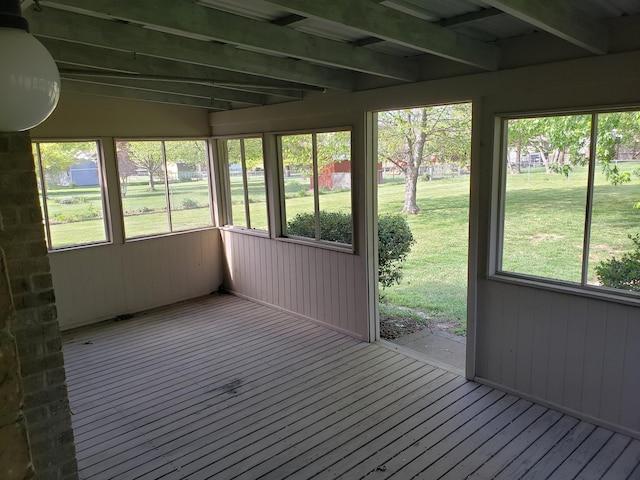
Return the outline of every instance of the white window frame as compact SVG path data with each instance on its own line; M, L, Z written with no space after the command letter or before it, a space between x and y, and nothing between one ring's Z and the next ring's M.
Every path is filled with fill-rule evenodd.
M239 232L269 237L269 227L271 220L271 210L269 207L269 187L267 177L267 170L265 150L265 140L262 134L248 134L246 135L239 135L219 137L215 137L216 145L216 152L219 182L222 197L221 202L222 206L220 214L221 222L221 226L226 229L230 229ZM251 218L245 152L244 140L257 139L261 140L262 152L263 171L265 184L265 198L267 218L267 230L253 228L251 225ZM244 201L244 214L246 226L232 224L233 213L227 143L229 140L241 140L241 160Z
M107 183L106 177L103 145L101 140L96 138L80 138L66 139L32 139L31 142L35 147L35 153L34 157L35 167L41 183L40 201L42 201L43 221L47 246L48 251L53 252L75 249L86 248L103 245L112 244L113 240ZM100 188L102 205L104 232L105 230L105 240L96 241L56 247L52 245L48 203L47 200L47 189L41 157L40 145L52 143L88 143L90 142L95 143L97 156L98 175L100 182Z
M165 236L182 234L191 232L216 228L214 193L214 179L211 154L211 140L207 137L173 137L151 138L127 138L119 137L113 139L114 143L114 156L117 175L117 189L119 197L120 209L120 216L122 220L123 238L124 242L137 241L152 238ZM164 172L167 172L167 164L165 142L171 142L173 141L201 141L205 142L205 150L207 169L209 208L210 224L205 226L181 230L174 230L172 225L171 214L172 208L170 198L170 193L167 174L164 175L164 184L167 208L167 216L170 231L132 236L127 236L125 224L125 218L124 207L122 199L122 190L120 182L119 165L119 160L117 150L117 143L136 142L160 142L162 151Z
M351 244L347 244L320 239L320 219L319 215L320 207L318 184L319 180L317 158L317 134L336 132L349 132L350 138L350 162L353 162L353 127L336 127L334 128L314 129L308 130L279 132L275 133L277 153L277 167L278 171L280 218L281 219L279 240L308 244L351 253L355 253L354 240L355 233L353 220L354 216L353 208L354 204L353 191L354 182L353 173L353 168L350 169L351 183L352 187L350 199L351 205L350 209L352 238ZM312 158L314 185L314 214L315 238L296 236L289 236L287 232L287 220L283 171L284 165L282 146L282 136L312 135Z
M587 283L593 200L597 142L598 135L597 120L599 114L640 110L640 106L628 106L582 109L570 109L558 111L506 113L496 114L494 118L494 184L498 187L494 190L491 226L491 248L489 257L487 274L490 279L510 283L526 285L547 290L564 292L592 298L598 298L636 306L640 305L640 294L633 292ZM507 153L508 132L507 125L510 120L556 116L562 115L590 115L591 119L587 190L585 203L581 273L581 279L579 283L502 270L502 262L504 231L507 165L504 159Z

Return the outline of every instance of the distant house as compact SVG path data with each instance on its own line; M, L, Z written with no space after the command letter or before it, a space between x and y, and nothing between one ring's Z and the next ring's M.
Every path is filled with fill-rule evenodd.
M331 190L342 188L347 189L351 188L351 160L342 160L344 161L334 162L323 167L319 172L318 185L319 189L324 188ZM383 183L382 163L379 161L377 180L379 184ZM312 175L310 180L312 190L314 182Z
M93 161L88 161L72 165L69 170L70 181L72 185L81 186L96 186L100 184L99 179L99 172L97 162Z
M331 190L338 188L342 188L351 189L351 163L348 159L343 161L330 163L321 169L318 176L318 186L320 189L325 188ZM311 181L313 182L313 177Z

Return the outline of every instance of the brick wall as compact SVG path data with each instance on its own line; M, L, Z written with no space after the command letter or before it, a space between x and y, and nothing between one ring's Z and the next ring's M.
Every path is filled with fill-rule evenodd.
M36 480L77 479L77 468L68 402L60 333L56 317L56 310L40 208L30 138L27 133L0 133L0 246L5 252L7 269L15 311L15 320L11 329L16 341L24 394L24 410L31 447L31 454ZM0 363L0 378L7 373Z

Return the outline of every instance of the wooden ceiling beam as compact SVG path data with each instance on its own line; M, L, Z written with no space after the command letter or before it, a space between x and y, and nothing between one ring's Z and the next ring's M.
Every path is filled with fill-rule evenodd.
M94 12L101 16L107 16L178 34L182 32L200 39L206 39L246 48L252 51L294 58L323 65L406 81L417 81L418 66L415 62L338 41L304 33L293 29L217 10L185 0L90 0L56 0L43 2L44 5L82 10L89 14Z
M607 54L609 46L609 30L606 22L592 18L574 6L572 2L555 0L484 0L485 3L538 28L597 54Z
M226 110L230 109L230 105L226 102L221 102L194 97L149 91L144 90L85 81L86 80L62 79L62 96L65 92L70 93L129 99L159 103L204 108L210 110Z
M42 12L36 12L30 8L25 14L34 35L118 50L132 54L140 54L226 70L272 79L344 91L353 90L355 82L353 74L328 67L241 50L230 45L202 41L147 29L137 26L54 9L47 8Z
M347 26L365 34L452 60L488 70L495 70L498 66L498 51L496 47L460 34L454 31L369 0L322 0L268 0L273 4L299 15L319 18Z
M266 104L266 93L277 96L292 99L303 99L302 92L293 90L297 85L276 81L267 81L259 78L187 63L168 60L138 54L134 55L129 53L41 37L39 39L59 63L71 68L93 68L109 72L120 72L125 74L179 79L185 83L215 87L219 92L220 98L224 100L253 104ZM255 87L260 82L266 90Z

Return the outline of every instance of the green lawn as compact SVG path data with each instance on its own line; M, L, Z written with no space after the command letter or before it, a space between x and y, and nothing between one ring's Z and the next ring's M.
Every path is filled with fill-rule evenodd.
M417 192L417 202L422 212L418 215L407 215L406 217L416 241L404 267L403 279L401 283L379 291L383 303L416 309L430 316L455 321L463 325L466 318L466 286L469 190L469 176L462 176L452 179L446 179L429 182L419 182ZM378 208L380 214L401 212L404 201L404 181L398 177L395 181L378 185Z
M51 239L54 248L105 241L106 237L104 217L99 187L51 187L47 189L47 204L50 221ZM156 185L156 191L149 191L147 181L129 182L123 202L125 230L126 238L169 232L169 222L166 210L167 206L166 194L162 182ZM171 218L173 231L178 231L211 225L208 186L206 181L169 183L172 212Z
M380 291L382 303L413 308L431 317L457 322L463 331L466 317L466 298L469 176L418 183L419 215L406 217L416 241L404 267L404 277L401 284ZM577 168L568 179L560 175L548 175L539 170L508 176L507 185L503 270L579 282L580 273L586 190L586 169ZM598 262L629 250L632 245L626 234L640 232L640 213L631 207L640 197L637 177L629 184L612 187L598 171L596 177L589 270L589 281L596 282L592 267ZM98 188L62 188L48 190L49 215L52 220L51 232L55 247L74 244L80 239L86 243L104 240L104 227ZM145 182L129 183L124 203L127 237L167 232L166 195L161 187L152 193ZM170 184L174 230L194 228L210 224L206 181ZM313 196L309 189L309 178L288 178L285 185L287 219L313 208ZM379 214L398 213L403 208L404 184L401 177L387 178L378 188ZM263 179L250 180L250 213L253 226L267 226ZM347 191L334 192L322 191L320 197L321 210L348 212L351 193ZM240 179L233 178L232 189L234 216L244 214L244 198L238 184ZM624 164L622 170L633 171L639 165Z
M503 270L580 283L586 194L587 168L576 168L568 178L557 174L548 175L541 169L516 175L508 175L505 214L505 232ZM406 217L417 241L407 259L402 284L381 291L381 300L385 303L414 308L430 316L457 321L461 329L465 328L469 176L419 183L417 197L422 214ZM611 186L598 169L595 180L588 276L589 283L598 283L593 269L598 262L629 250L633 245L626 235L640 232L640 212L631 208L640 198L640 190L636 176L630 184ZM396 213L401 210L404 196L404 183L386 183L379 186L379 213ZM638 168L638 163L620 164L621 170L631 172Z

